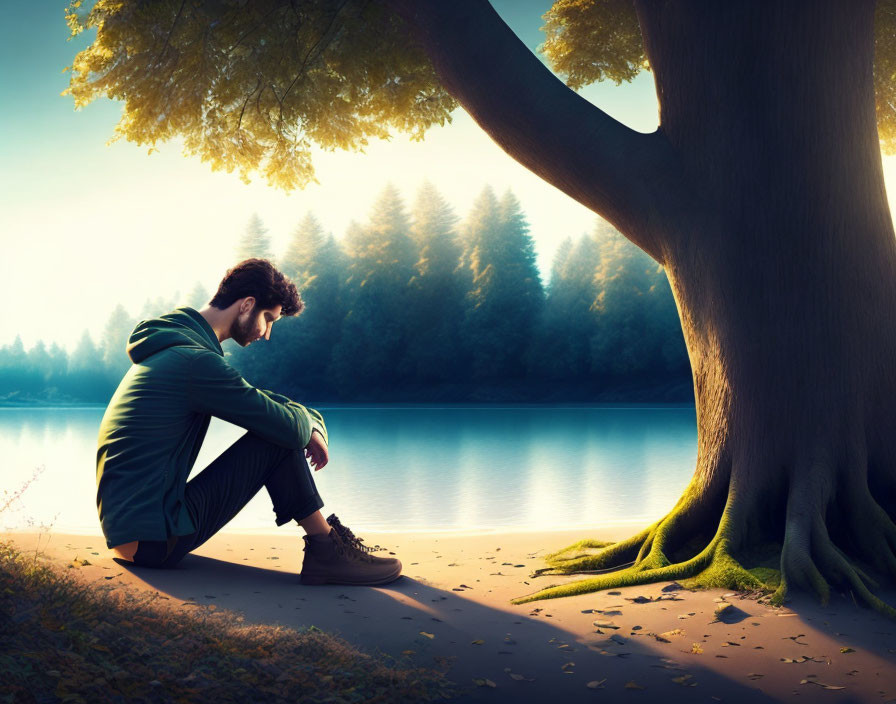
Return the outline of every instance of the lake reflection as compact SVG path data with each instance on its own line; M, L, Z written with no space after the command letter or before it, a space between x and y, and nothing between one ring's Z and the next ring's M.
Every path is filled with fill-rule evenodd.
M407 406L321 407L330 433L330 463L314 476L325 503L324 515L334 512L356 531L392 531L396 530L593 528L622 522L645 523L671 509L693 473L696 456L696 424L694 407L669 406L609 405L584 407ZM97 434L104 406L79 408L0 409L0 455L3 459L2 504L42 465L45 469L0 518L3 530L39 529L42 523L57 532L100 534L96 509L95 460ZM258 533L278 533L267 492L263 489L223 531ZM195 476L246 431L214 417L191 476Z

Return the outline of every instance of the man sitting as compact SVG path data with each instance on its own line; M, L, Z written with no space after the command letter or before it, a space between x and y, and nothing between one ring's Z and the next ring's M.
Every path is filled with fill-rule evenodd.
M220 342L232 337L242 348L261 338L270 339L272 326L280 317L298 315L305 307L294 285L266 259L252 258L228 270L211 302L200 311L184 306L157 318L141 321L130 335L126 350L133 363L124 376L104 413L99 432L97 458L97 504L102 530L119 563L170 568L227 524L264 485L270 495L277 527L294 519L306 532L301 580L303 584L383 585L401 576L401 563L398 559L379 557L333 515L324 520L320 498L306 456L317 472L328 463L328 436L322 415L280 394L251 386L225 360ZM249 431L192 479L187 481L213 415Z

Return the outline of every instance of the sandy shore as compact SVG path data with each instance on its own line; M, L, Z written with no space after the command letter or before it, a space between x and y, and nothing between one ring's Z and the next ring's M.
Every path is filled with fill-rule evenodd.
M584 537L617 540L632 534L632 527L619 527L590 534L585 531L468 534L454 533L362 533L366 543L383 545L401 558L405 571L399 580L383 587L303 586L297 581L303 554L297 526L274 537L220 533L184 559L175 570L126 568L113 561L102 537L65 534L5 533L21 550L42 549L47 558L67 563L76 557L92 563L79 568L79 578L162 592L175 604L194 601L240 612L247 621L297 627L312 625L340 636L369 652L381 651L420 665L449 664L448 677L467 689L461 700L481 702L612 701L767 702L771 701L896 702L896 624L835 594L826 608L804 594L779 609L724 591L663 591L669 583L629 588L513 606L509 599L580 577L529 576L544 563L539 557ZM744 612L734 623L713 622L718 601L725 600ZM896 590L879 593L892 604L896 602ZM638 603L639 596L662 600Z

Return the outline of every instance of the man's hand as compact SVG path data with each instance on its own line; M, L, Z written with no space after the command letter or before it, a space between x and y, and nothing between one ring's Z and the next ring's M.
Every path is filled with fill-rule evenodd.
M305 454L316 471L327 465L329 457L327 445L323 437L319 431L313 430L308 444L305 448Z

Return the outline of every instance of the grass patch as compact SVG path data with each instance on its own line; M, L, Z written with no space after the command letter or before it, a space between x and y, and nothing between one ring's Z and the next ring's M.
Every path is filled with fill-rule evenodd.
M312 626L301 629L264 625L244 625L242 615L210 605L188 605L165 596L121 585L85 582L60 564L20 552L12 543L0 540L0 702L217 702L379 702L433 701L452 697L454 686L441 671L409 667L384 654L370 655Z

